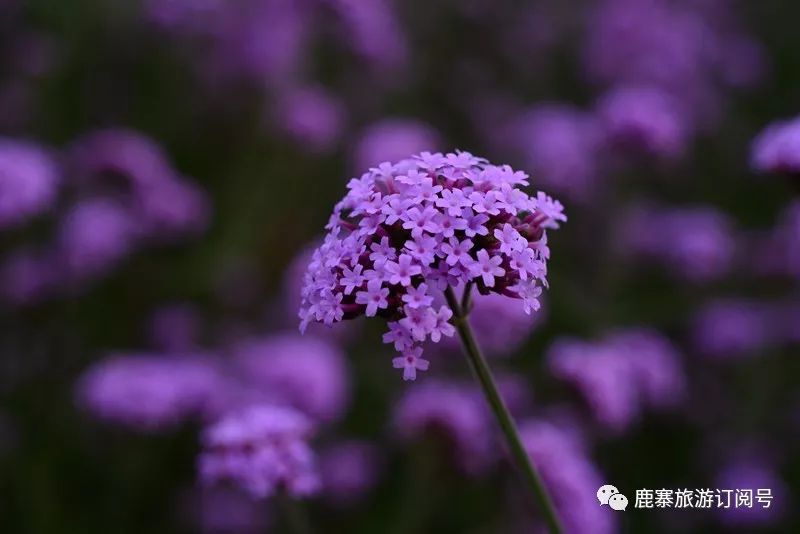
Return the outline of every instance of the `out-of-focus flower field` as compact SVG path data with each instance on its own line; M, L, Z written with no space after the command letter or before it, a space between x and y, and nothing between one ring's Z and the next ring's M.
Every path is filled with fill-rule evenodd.
M524 486L457 338L442 289L475 285L469 320L567 533L664 532L799 532L800 528L800 165L800 5L774 0L439 0L0 0L0 531L11 533L507 533L545 533L544 521ZM597 488L611 483L630 500L625 512L598 503ZM330 257L355 258L346 268Z

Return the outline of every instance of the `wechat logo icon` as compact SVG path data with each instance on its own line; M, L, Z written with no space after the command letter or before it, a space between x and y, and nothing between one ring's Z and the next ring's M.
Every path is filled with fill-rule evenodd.
M601 505L607 505L614 510L618 511L622 511L626 509L628 505L628 500L626 496L620 493L616 487L612 485L607 484L600 487L597 492L597 498Z

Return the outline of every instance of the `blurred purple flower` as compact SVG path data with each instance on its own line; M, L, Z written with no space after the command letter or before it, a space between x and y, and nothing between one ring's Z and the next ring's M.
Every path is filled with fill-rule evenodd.
M472 299L473 307L469 315L469 321L480 347L487 356L507 356L514 353L542 323L545 319L544 310L539 310L536 314L528 315L515 301L493 293L486 295L475 294ZM461 346L458 339L454 337L442 339L443 347L452 350L460 350Z
M84 373L77 385L78 403L93 416L106 421L144 431L159 431L173 427L189 419L202 416L208 404L218 388L220 377L216 368L210 361L202 357L165 356L145 354L124 354L112 356L95 364Z
M365 169L373 167L385 161L394 161L402 159L408 155L428 150L433 151L439 148L441 142L439 134L429 125L421 121L410 119L388 118L367 126L360 134L355 146L353 161L355 169Z
M148 333L151 344L158 350L169 352L186 352L197 347L201 331L201 321L198 310L189 303L180 303L163 306L154 311L150 319Z
M74 182L79 186L91 186L91 191L110 192L131 194L146 186L153 187L163 182L171 180L175 174L165 154L156 143L139 132L123 129L107 129L93 132L80 137L74 142L69 152L69 160Z
M791 174L792 175L800 173L800 116L792 119L775 122L771 124L757 136L753 142L751 150L751 165L754 170L764 173Z
M343 107L331 94L321 87L308 87L291 90L279 104L279 119L281 127L290 138L300 145L316 153L324 153L330 151L338 141L344 128L345 118Z
M338 17L341 35L347 40L354 51L379 70L396 71L403 68L408 58L408 42L390 0L327 0Z
M620 86L605 94L598 104L598 114L603 134L608 144L633 154L641 154L673 160L682 154L690 134L686 118L679 103L670 95L656 87L638 86Z
M209 201L205 194L173 169L164 152L154 141L135 131L120 129L107 129L87 134L73 143L69 156L72 177L78 190L88 190L94 195L105 195L113 198L132 214L132 229L138 238L145 238L158 242L169 241L205 230L209 221L211 211Z
M789 343L800 343L800 300L795 296L793 300L778 304L775 311L778 326L783 340Z
M575 200L584 200L589 199L596 185L599 175L597 152L600 132L596 119L591 115L566 105L551 103L541 105L522 112L510 127L511 133L509 141L531 169L532 174L543 186L564 194Z
M800 277L800 200L792 200L779 214L774 227L770 229L751 232L741 247L758 259L750 265L755 274L771 276Z
M0 295L12 304L27 305L35 304L50 294L61 279L61 268L52 254L45 251L25 248L13 252L6 256L0 267Z
M628 428L639 418L642 407L639 401L638 384L633 380L630 361L623 355L617 354L613 349L602 344L568 339L556 340L548 351L548 359L550 370L555 377L566 381L578 390L588 405L593 416L599 424L615 433L620 433Z
M716 511L721 522L729 528L749 529L760 528L779 525L784 518L787 506L791 499L788 488L778 474L766 461L757 459L746 459L729 464L718 474L714 484L716 488L734 490L730 496L731 501L729 507L718 507ZM752 490L752 506L736 505L737 489ZM758 489L770 490L769 508L765 508L766 502L759 502L758 495Z
M60 179L59 172L52 157L43 149L30 143L8 139L0 139L0 230L15 226L49 209L56 201Z
M80 281L106 274L115 267L136 248L136 222L130 212L114 201L103 199L89 199L74 205L66 215L59 228L58 251L70 278Z
M307 442L314 430L310 421L300 413L290 408L264 404L250 407L226 416L206 429L203 438L203 450L198 459L199 477L204 484L231 482L257 498L269 497L279 490L283 490L293 497L305 497L316 493L321 486L314 455Z
M313 38L313 16L315 12L315 3L295 0L247 0L238 6L228 3L224 4L224 9L229 12L238 8L231 23L225 29L220 47L219 59L223 64L220 68L227 69L234 68L258 83L273 87L283 87L297 79L302 72L308 58L310 45Z
M668 340L656 332L648 329L626 329L612 332L598 341L591 342L568 339L557 340L549 350L547 356L550 368L554 376L566 381L576 388L588 404L595 418L600 425L614 433L624 432L638 419L645 408L662 409L674 407L682 401L685 393L685 379L677 351Z
M217 487L197 487L188 492L181 501L181 516L185 517L186 524L192 527L194 531L206 534L250 534L269 531L272 517L264 504L240 488L215 486Z
M628 253L662 263L672 273L692 282L707 282L721 277L729 271L733 260L736 246L732 222L727 215L710 206L694 206L670 208L644 204L633 207L622 219L620 242Z
M143 187L140 191L137 200L138 215L141 219L141 231L148 239L160 242L171 241L188 236L202 233L207 227L209 223L211 212L210 202L205 193L189 182L183 179L174 178L151 186Z
M613 510L600 506L597 501L597 489L606 482L585 451L581 442L575 439L576 433L546 420L531 420L521 424L520 433L524 447L542 478L552 500L566 533L588 533L599 534L615 532L617 528Z
M587 19L590 23L584 49L584 66L593 80L607 84L614 84L622 82L652 82L664 84L693 84L704 75L705 62L707 58L710 30L696 12L681 5L660 0L649 1L631 0L605 0L599 3Z
M656 408L667 408L675 406L683 400L686 390L685 376L682 368L680 355L674 345L659 333L649 329L629 329L610 333L604 340L619 353L625 353L629 361L631 377L638 387L641 398L650 406Z
M587 36L584 42L583 63L589 79L606 87L622 84L645 84L658 86L680 101L696 126L705 127L718 120L723 102L721 91L726 86L747 87L758 81L764 68L764 58L759 46L742 29L729 2L673 2L666 0L603 0L586 16Z
M766 351L773 347L776 340L774 317L769 307L763 303L741 299L721 299L709 302L696 313L692 321L692 344L699 353L711 358L723 360L734 360L750 356L758 356L758 351Z
M430 380L406 391L394 407L393 424L394 432L404 440L408 441L418 439L428 433L444 440L456 466L468 474L478 474L484 471L495 458L493 443L494 427L478 390L469 385L459 383Z
M323 451L320 456L320 468L324 495L330 500L338 504L348 505L360 500L376 485L380 466L380 459L378 447L366 441L352 440L337 443Z
M323 340L287 333L256 339L239 344L234 350L235 364L244 381L276 402L291 405L316 421L331 422L343 416L348 404L350 395L348 369L344 356L336 346Z
M197 32L202 33L215 26L215 21L218 25L225 4L224 0L145 0L145 14L148 19L161 28L187 32Z

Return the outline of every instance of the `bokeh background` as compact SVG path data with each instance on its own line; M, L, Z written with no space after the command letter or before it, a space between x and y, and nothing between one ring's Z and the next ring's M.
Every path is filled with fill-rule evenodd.
M571 532L797 532L800 488L800 358L800 127L787 121L800 111L800 8L792 2L713 0L488 1L288 0L0 0L0 531L17 533L168 532L459 532L537 532L541 525L509 463L457 344L443 344L416 382L404 382L391 366L392 350L381 342L381 325L362 320L299 337L296 318L303 264L351 176L424 150L462 149L530 172L533 186L562 200L570 221L548 237L552 255L543 309L529 318L509 299L478 298L472 320L524 435ZM312 421L313 431L302 443L313 456L311 493L255 499L240 488L208 486L197 479L204 428L243 405L262 403L289 405ZM632 509L638 488L770 488L774 497L770 509ZM614 483L632 502L624 514L599 507L594 493L601 483Z

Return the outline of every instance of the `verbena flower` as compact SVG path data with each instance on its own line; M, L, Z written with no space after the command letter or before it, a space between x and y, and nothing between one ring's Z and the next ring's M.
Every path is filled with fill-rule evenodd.
M727 298L713 300L702 307L692 319L691 335L694 348L701 354L712 359L727 360L735 360L748 357L756 357L762 354L764 350L775 346L779 340L781 327L776 312L765 303L744 299Z
M686 385L678 353L671 343L656 332L644 329L630 329L613 333L593 342L570 339L559 340L548 350L548 361L553 375L571 384L584 397L597 423L614 433L625 431L640 417L645 408L668 408L680 402L684 396Z
M116 201L102 198L86 200L74 205L66 215L60 227L57 247L70 280L84 280L102 275L113 269L136 248L136 229L137 223L131 211Z
M309 419L294 409L268 404L261 404L231 413L207 428L203 437L203 451L199 457L199 470L201 481L208 484L231 482L241 487L257 498L269 497L277 491L282 490L295 497L309 496L319 490L320 484L314 454L307 442L314 429Z
M61 280L60 270L50 251L31 248L24 248L11 253L0 266L0 296L11 304L23 305L33 304L47 297L53 286L58 284Z
M800 174L800 117L783 121L778 121L770 125L754 139L751 150L751 165L753 169L759 172L782 174Z
M736 528L749 527L753 528L775 526L785 519L787 504L791 499L789 489L769 460L762 458L750 458L744 457L728 464L718 473L714 484L715 488L733 489L731 496L731 505L727 507L718 507L716 513L721 522L727 526ZM736 506L736 489L752 490L753 496L752 507L744 506ZM768 509L757 499L757 493L759 489L770 489L772 497ZM725 503L725 494L721 497Z
M321 339L304 338L295 333L288 333L253 339L240 343L233 348L233 362L235 371L243 377L241 381L256 390L262 391L264 396L282 404L290 405L315 421L330 422L340 418L348 406L349 396L349 373L344 356L338 347Z
M468 474L477 474L485 470L495 457L493 445L494 441L492 421L478 390L470 384L432 380L407 391L394 408L393 427L398 436L405 441L415 440L429 433L445 441L446 450L451 451L451 457L456 467Z
M429 339L435 342L454 333L451 308L433 303L429 297L451 286L471 284L482 294L495 293L520 300L520 306L528 312L539 308L538 295L546 284L547 261L546 230L566 220L561 203L541 192L532 198L518 187L528 184L527 175L508 166L496 166L467 152L440 154L423 153L394 164L386 162L349 182L347 196L337 204L326 228L329 232L321 246L315 251L306 274L299 317L301 332L314 320L328 325L362 315L383 317L390 328L383 341L392 344L403 356L394 360L395 366L403 369L405 380L414 380L417 371L428 368L422 356L422 343Z
M590 198L597 184L601 171L598 151L600 138L600 131L597 119L590 114L567 105L551 103L537 106L523 113L513 121L508 142L523 158L539 181L545 186L572 199L583 200Z
M47 152L35 145L7 139L0 139L0 230L17 225L47 210L55 202L60 181L60 176L55 162Z
M656 87L646 86L621 86L604 95L598 104L597 110L604 136L609 144L628 152L670 159L676 158L682 154L687 143L690 132L688 121L680 102L666 92Z
M337 504L345 505L352 504L361 499L374 487L377 482L381 465L379 447L367 441L355 440L350 440L336 443L324 450L320 455L320 469L324 494L328 500Z
M211 362L199 357L160 356L123 354L110 357L94 365L80 379L77 392L79 404L95 417L139 430L154 431L174 426L190 418L204 416L209 402L215 394L220 384L218 372Z
M157 241L172 240L201 232L205 229L209 221L211 208L206 195L190 181L184 178L170 163L165 153L154 141L135 131L120 129L97 130L80 138L72 145L67 159L72 183L80 191L91 191L92 196L110 196L128 211L135 226L136 238Z
M344 39L355 52L371 63L373 67L386 72L401 72L407 61L409 53L406 35L391 3L379 0L328 0L324 3L329 5L336 16L334 22ZM395 76L388 76L389 81Z
M369 125L360 133L354 149L353 159L356 170L370 167L384 161L394 161L440 144L440 136L433 128L424 122L411 119L388 118Z
M321 87L311 86L287 91L280 103L276 106L279 110L277 118L284 133L295 142L316 153L325 153L333 149L340 138L345 125L346 116L342 105L333 95Z
M693 205L682 207L671 207L643 204L630 209L623 217L619 242L627 254L640 257L665 266L671 275L680 277L694 283L701 283L721 278L730 271L736 249L734 223L728 215L711 206Z
M592 461L581 440L576 437L576 433L562 424L547 420L530 420L523 423L520 428L520 435L525 449L540 474L567 533L591 532L599 534L617 531L614 512L605 507L598 505L596 494L598 488L606 482Z
M484 353L488 356L507 356L514 353L525 341L530 334L540 325L545 316L543 309L535 314L528 314L515 300L507 298L500 294L492 293L485 295L474 295L469 318L475 337ZM459 347L457 338L445 338L442 343L443 347L454 350Z

